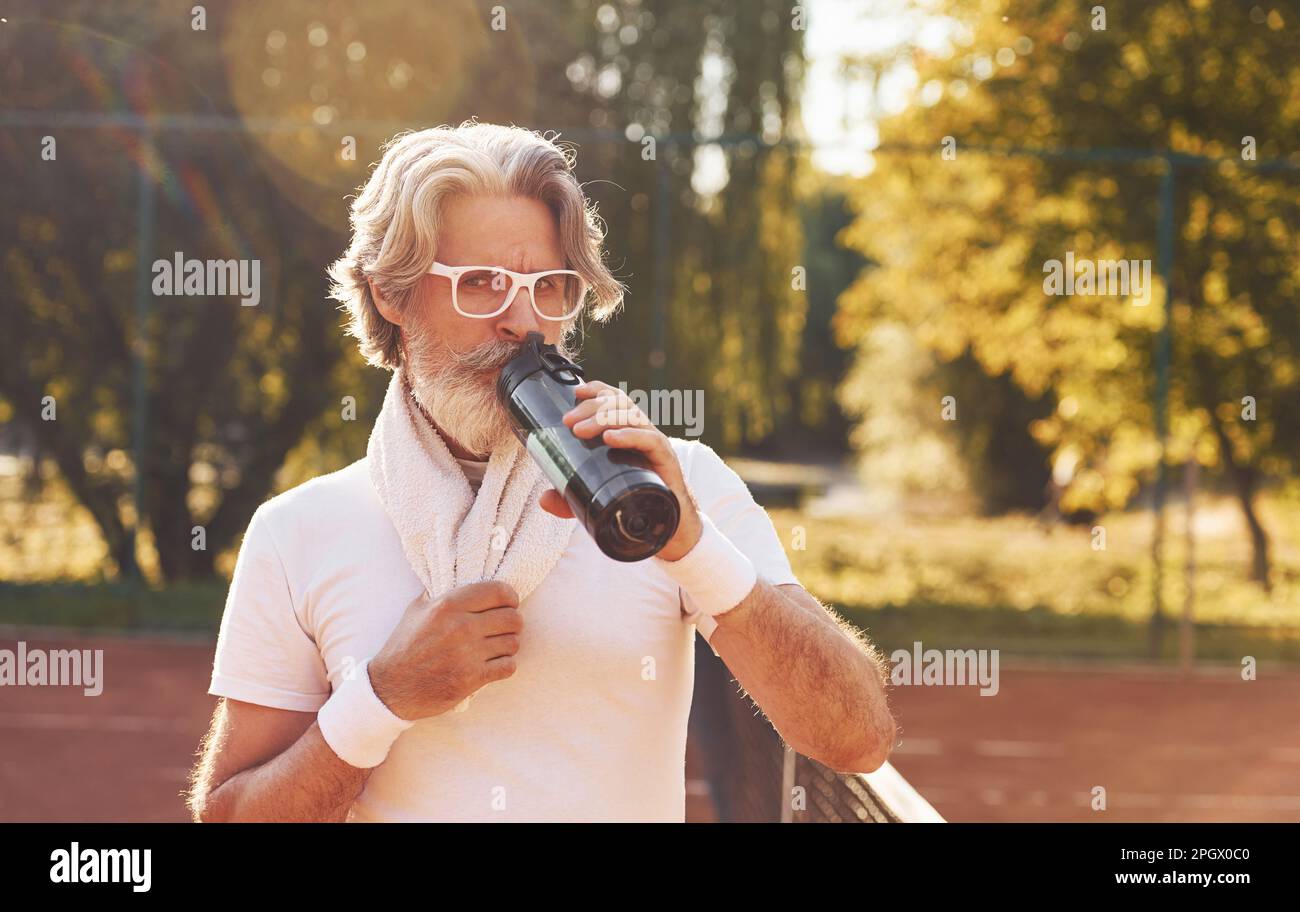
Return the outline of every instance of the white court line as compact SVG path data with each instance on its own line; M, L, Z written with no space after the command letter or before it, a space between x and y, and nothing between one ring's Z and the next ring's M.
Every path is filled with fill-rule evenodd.
M895 749L898 754L935 756L942 753L942 743L939 739L925 738L912 738L904 737Z
M1210 810L1300 811L1300 795L1253 795L1108 793L1107 806L1111 811L1134 807L1167 807L1174 806L1191 809ZM1077 793L1074 800L1075 805L1090 806L1093 797L1086 793Z
M85 714L39 713L0 713L0 728L81 731L142 732L192 732L195 726L182 719L119 715L96 716Z
M1022 759L1061 758L1066 756L1065 742L984 739L969 742L971 751L982 757L997 759ZM926 738L904 738L894 750L899 756L939 756L966 742L945 742L940 739ZM1208 755L1221 754L1240 755L1240 748L1232 745L1192 744L1167 744L1155 746L1160 752L1168 754L1195 754ZM1265 752L1264 760L1282 763L1300 763L1300 748L1277 747ZM1107 743L1108 739L1092 738L1073 743L1077 750L1085 753Z
M1185 807L1204 809L1259 810L1284 810L1300 811L1300 796L1293 795L1183 795L1177 796L1179 804Z
M1063 757L1065 753L1064 744L1057 742L1042 742L1007 740L982 740L973 742L974 753L982 756L1000 758L1028 758Z

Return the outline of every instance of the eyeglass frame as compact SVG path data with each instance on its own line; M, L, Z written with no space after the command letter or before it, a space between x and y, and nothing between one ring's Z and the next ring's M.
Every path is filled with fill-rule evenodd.
M520 289L527 287L530 303L535 313L542 319L557 322L573 319L582 309L591 284L577 271L566 269L547 270L531 273L521 273L498 266L469 265L452 267L435 261L426 273L448 278L451 285L451 296L453 307L458 314L473 319L491 319L507 311ZM480 270L504 274L510 277L512 284L502 305L494 313L482 314L467 313L459 307L457 296L458 279L463 273ZM554 317L543 313L537 305L534 291L536 283L542 276L563 275L577 277L583 292L576 307L562 316Z

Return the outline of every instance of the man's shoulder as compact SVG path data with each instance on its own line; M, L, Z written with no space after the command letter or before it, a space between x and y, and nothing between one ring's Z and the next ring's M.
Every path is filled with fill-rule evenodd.
M354 524L370 515L383 515L382 505L371 485L366 458L362 458L341 469L311 479L265 501L256 513L277 532L312 530L323 532L340 523Z

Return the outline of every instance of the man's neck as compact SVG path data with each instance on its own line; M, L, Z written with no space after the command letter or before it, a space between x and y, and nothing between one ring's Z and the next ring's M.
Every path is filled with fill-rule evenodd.
M406 393L414 404L419 412L444 442L450 452L455 458L481 462L488 458L477 454L471 453L459 444L453 437L442 430L416 397L408 381L405 385Z

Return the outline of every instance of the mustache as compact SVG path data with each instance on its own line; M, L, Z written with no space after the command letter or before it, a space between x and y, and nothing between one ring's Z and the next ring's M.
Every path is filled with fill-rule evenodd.
M462 352L457 352L444 348L439 357L447 367L455 369L460 372L477 373L499 372L506 364L523 351L524 344L501 340L492 340ZM556 347L559 354L571 359L574 355L562 339Z
M481 373L498 371L522 351L523 345L503 340L492 340L462 352L446 351L447 358L460 370Z

